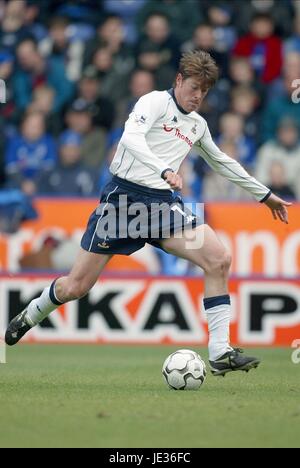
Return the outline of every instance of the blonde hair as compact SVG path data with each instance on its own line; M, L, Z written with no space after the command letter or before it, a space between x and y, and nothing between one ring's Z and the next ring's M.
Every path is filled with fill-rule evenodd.
M180 61L178 73L182 75L183 79L186 79L190 77L194 77L199 81L201 85L202 91L206 91L215 85L219 75L219 70L214 60L209 53L201 50L199 51L194 51L188 52L183 54Z

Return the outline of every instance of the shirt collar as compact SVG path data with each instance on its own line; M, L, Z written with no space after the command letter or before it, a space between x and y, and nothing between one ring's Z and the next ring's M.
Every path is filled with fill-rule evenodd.
M170 88L167 92L171 95L179 111L185 115L187 115L190 113L188 112L187 112L179 105L175 96L174 88Z

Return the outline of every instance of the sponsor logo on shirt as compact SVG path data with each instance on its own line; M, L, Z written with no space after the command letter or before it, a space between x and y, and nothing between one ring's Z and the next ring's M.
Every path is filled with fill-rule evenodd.
M181 133L179 129L177 128L171 127L167 127L166 123L165 125L164 123L163 126L164 131L168 132L169 133L175 130L175 135L178 139L179 138L184 141L191 147L193 146L193 143L188 137Z
M140 124L145 124L147 119L147 117L143 115L136 115L135 118L136 122Z
M163 123L163 127L166 132L171 132L171 131L175 129L172 127L170 128L166 126L168 125L164 124Z

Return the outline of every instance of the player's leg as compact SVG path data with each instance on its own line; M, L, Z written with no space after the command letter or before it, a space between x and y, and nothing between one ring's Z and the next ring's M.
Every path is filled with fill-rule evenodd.
M199 245L193 245L186 239L192 231L188 231L180 238L172 238L163 240L161 244L165 250L170 253L190 261L199 266L204 270L205 279L204 304L209 302L214 306L208 316L210 335L209 347L210 359L215 360L232 348L228 345L229 337L229 328L230 316L228 290L228 275L231 262L230 256L211 228L207 225L201 225L194 230L199 238ZM218 306L213 303L218 301ZM215 302L213 298L217 298Z
M59 278L52 283L49 287L45 288L40 297L30 302L26 309L11 321L6 332L5 340L8 345L14 345L33 327L44 320L47 316L61 305L73 300L75 300L85 296L94 285L105 266L113 255L97 254L81 249L69 276Z
M241 350L237 350L232 348L229 341L230 317L230 297L228 293L228 278L231 261L231 257L212 229L207 225L202 225L191 231L185 231L180 238L172 237L161 241L161 245L167 252L190 261L204 269L205 281L204 306L206 310L209 330L209 357L213 373L216 375L223 375L232 370L247 370L258 365L259 360L245 356L241 356ZM192 233L194 234L194 239L190 238Z

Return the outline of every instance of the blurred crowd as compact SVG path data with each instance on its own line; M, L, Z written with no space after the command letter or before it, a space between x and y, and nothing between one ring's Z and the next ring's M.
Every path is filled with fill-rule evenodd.
M0 79L6 93L0 104L0 191L17 190L28 196L96 196L109 177L108 169L127 117L139 97L155 89L162 90L172 87L181 52L199 49L209 51L220 67L220 78L217 85L208 95L201 110L218 145L229 155L242 163L248 171L284 198L300 200L300 60L300 0L79 0L75 1L45 0L0 0ZM181 169L185 182L184 197L199 201L240 201L250 199L247 193L213 173L197 155L191 152Z

